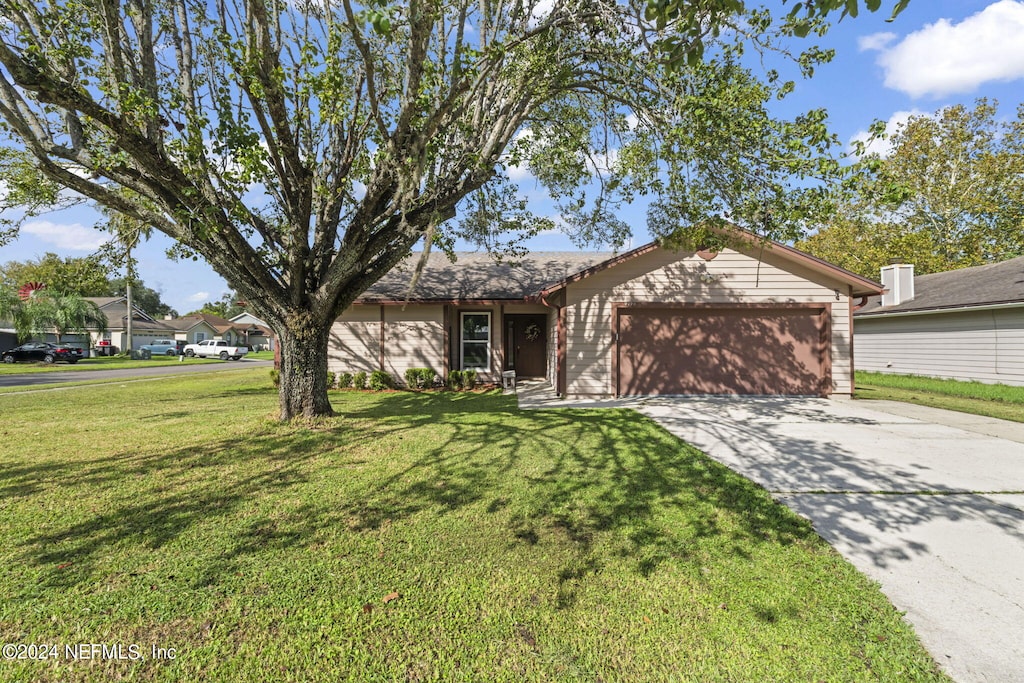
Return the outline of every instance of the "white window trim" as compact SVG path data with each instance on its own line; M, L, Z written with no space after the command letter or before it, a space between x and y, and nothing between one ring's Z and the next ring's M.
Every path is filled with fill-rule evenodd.
M465 347L465 343L468 341L473 344L485 344L486 348L486 366L483 368L470 368L482 372L490 372L491 368L491 358L492 316L490 311L462 311L460 314L460 323L458 332L460 361L459 365L461 370L466 370L464 353ZM465 316L475 316L478 315L486 315L488 320L487 325L488 332L486 341L480 340L465 340L463 336Z

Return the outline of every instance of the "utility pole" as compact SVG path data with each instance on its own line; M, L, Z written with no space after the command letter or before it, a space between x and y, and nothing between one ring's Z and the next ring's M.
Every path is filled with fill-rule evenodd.
M130 277L126 279L127 321L126 319L127 335L126 349L130 358L133 347L133 312L132 293L131 280Z

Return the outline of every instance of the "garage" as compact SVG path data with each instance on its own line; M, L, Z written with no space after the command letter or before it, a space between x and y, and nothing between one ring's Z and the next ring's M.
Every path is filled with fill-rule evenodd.
M751 395L828 395L831 389L830 308L828 304L810 303L806 304L666 305L624 305L615 307L613 314L615 337L614 363L615 391L620 396L718 394Z

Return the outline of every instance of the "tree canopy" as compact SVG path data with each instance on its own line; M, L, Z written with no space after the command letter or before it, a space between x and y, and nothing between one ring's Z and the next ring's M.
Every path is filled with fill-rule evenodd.
M932 114L912 117L895 131L886 131L887 151L868 154L860 160L856 172L844 186L837 186L835 195L839 210L831 223L796 246L868 277L878 277L879 269L894 259L915 264L916 273L932 273L1004 260L1024 254L1024 104L1018 105L1015 118L997 119L997 103L980 98L972 109L958 104Z
M13 177L39 172L38 192L57 197L54 188L68 188L137 226L151 226L178 241L178 253L207 260L277 333L282 345L281 416L330 414L324 375L329 325L355 298L408 254L415 243L449 249L459 237L499 251L552 222L534 214L509 180L508 168L526 166L556 201L565 229L581 242L623 243L629 231L617 210L642 194L649 198L651 232L669 239L723 218L771 237L794 237L803 221L821 207L822 191L805 181L836 173L824 111L812 111L788 121L773 119L767 106L794 86L774 70L760 80L744 67L744 51L774 51L789 55L805 76L832 53L813 46L791 54L787 38L823 33L829 13L857 14L859 0L796 2L781 17L738 0L541 0L411 0L407 3L294 0L120 2L0 0L6 22L0 25L0 113L17 154L6 157ZM881 0L863 0L866 8L877 10Z
M109 267L96 256L78 257L61 257L51 251L40 257L24 261L9 261L0 265L0 288L12 291L29 282L37 282L45 284L48 291L85 297L123 296L126 292L127 278L109 278ZM148 314L157 318L177 312L162 301L160 293L148 287L141 281L135 280L133 284L133 303Z

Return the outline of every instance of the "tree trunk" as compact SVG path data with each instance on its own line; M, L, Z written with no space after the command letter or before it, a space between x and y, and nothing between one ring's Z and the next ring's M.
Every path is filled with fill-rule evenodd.
M280 370L280 419L287 420L299 417L308 418L334 415L327 394L327 349L330 325L316 325L311 319L279 331L281 359Z

